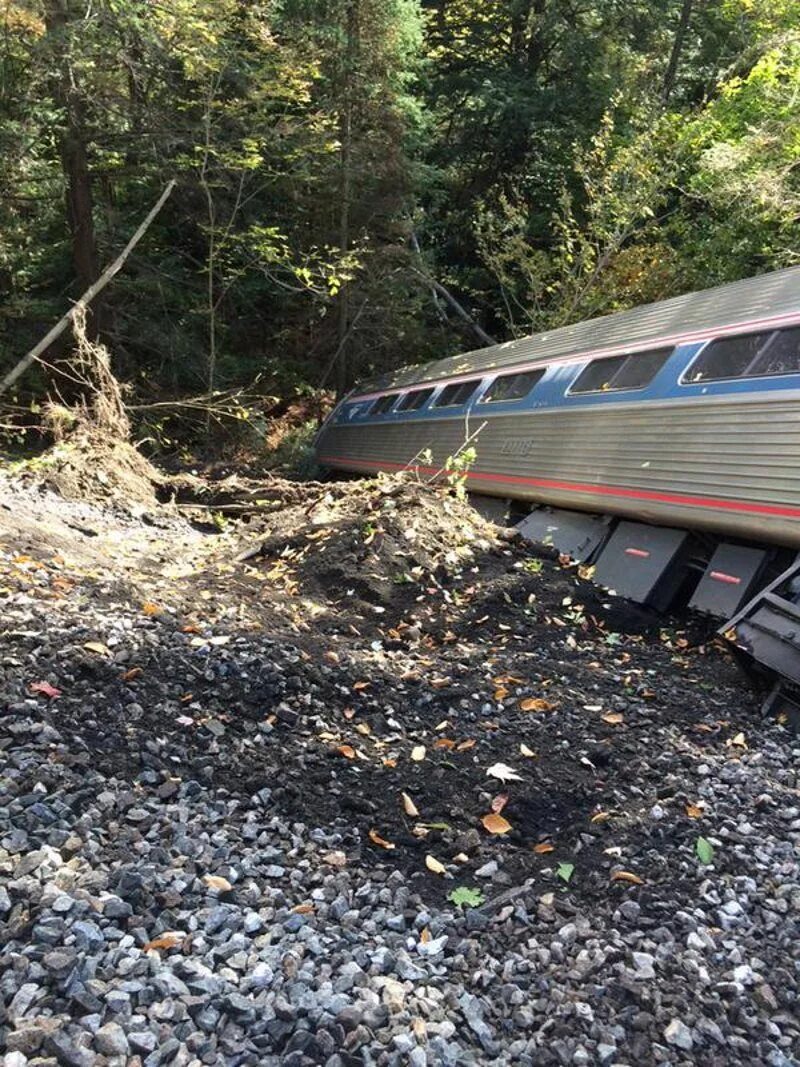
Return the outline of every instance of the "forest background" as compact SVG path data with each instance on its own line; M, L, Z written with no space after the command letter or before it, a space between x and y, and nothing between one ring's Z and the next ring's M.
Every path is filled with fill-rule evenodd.
M377 371L480 347L487 337L503 340L800 262L800 2L794 0L49 0L0 0L0 376L13 366L116 256L172 178L176 189L123 270L93 304L87 328L107 345L142 436L164 450L235 425L258 437L270 416ZM22 425L47 394L69 395L67 334L4 398L6 426Z

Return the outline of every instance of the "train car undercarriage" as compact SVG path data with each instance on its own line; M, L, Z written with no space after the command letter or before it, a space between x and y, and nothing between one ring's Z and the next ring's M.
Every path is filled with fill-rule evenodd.
M593 568L593 580L610 592L646 606L659 613L686 608L716 621L715 633L729 642L742 669L765 693L763 713L782 716L796 730L800 730L800 554L793 549L726 540L702 532L651 525L605 515L541 506L528 510L518 501L472 494L473 505L487 518L502 525L512 525L523 538Z

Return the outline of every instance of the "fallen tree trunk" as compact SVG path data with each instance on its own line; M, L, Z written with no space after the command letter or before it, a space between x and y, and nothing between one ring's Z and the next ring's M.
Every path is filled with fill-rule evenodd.
M140 225L118 257L111 263L94 283L87 289L76 303L54 326L34 348L30 350L0 382L0 396L4 393L28 368L63 332L72 320L78 308L85 309L94 297L98 295L119 271L132 251L144 235L176 185L174 178L168 184L154 206Z

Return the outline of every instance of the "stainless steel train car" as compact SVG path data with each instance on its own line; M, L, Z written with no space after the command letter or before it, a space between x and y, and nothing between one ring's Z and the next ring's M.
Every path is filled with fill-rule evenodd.
M800 550L800 267L794 267L399 371L360 385L339 404L319 434L316 447L319 464L335 470L363 472L394 471L413 465L432 476L468 440L478 456L468 473L468 487L481 494L525 502L540 509L539 531L546 528L569 539L594 516L596 536L578 537L584 556L594 553L600 570L629 596L637 594L629 579L637 561L645 568L662 559L679 534L683 540L675 558L700 555L698 578L712 583L718 615L733 614L758 584L768 558L788 559L777 548ZM645 583L638 599L667 603ZM747 574L735 572L736 549L748 560ZM757 563L740 552L762 549ZM727 564L717 553L727 547Z

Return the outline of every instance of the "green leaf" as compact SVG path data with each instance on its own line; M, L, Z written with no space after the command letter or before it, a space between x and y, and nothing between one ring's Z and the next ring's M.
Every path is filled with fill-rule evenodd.
M712 862L714 855L714 849L710 842L702 836L697 838L695 849L697 856L702 864L707 865Z
M464 886L460 886L452 891L447 897L451 902L460 907L477 907L484 903L485 898L480 889Z
M569 883L574 871L574 864L566 862L561 862L558 866L556 873L558 877L562 879L565 883Z

